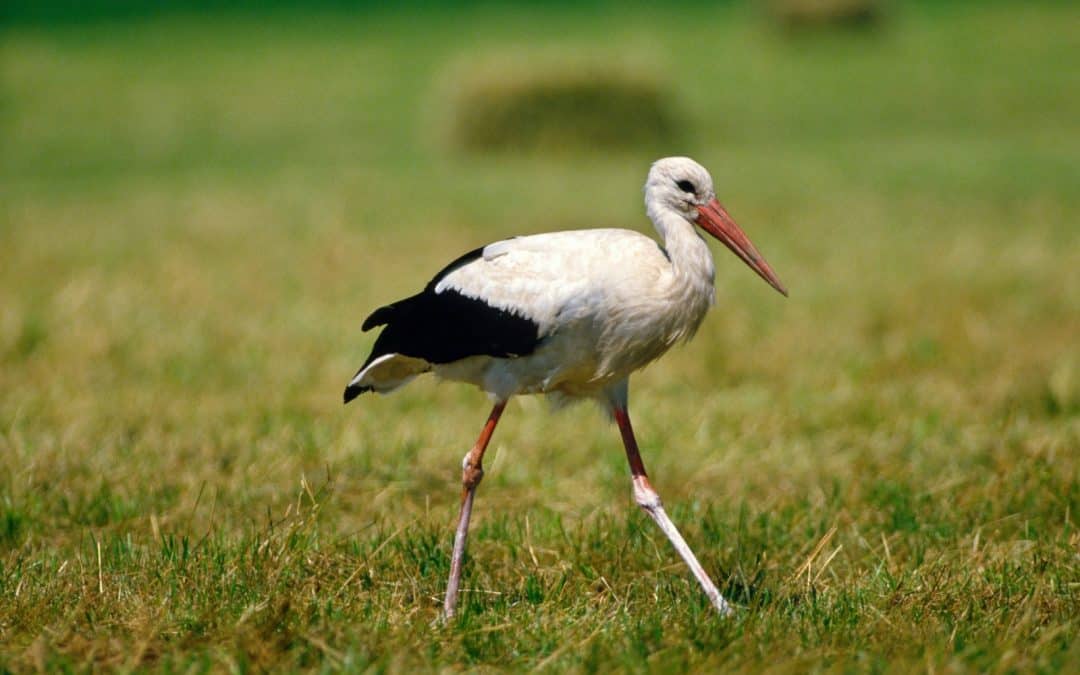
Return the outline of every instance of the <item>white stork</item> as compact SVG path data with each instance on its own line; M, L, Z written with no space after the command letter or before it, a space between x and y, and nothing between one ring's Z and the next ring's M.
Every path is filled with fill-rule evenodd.
M510 238L467 252L439 272L420 293L375 310L362 325L363 331L385 325L366 361L345 388L345 403L364 392L388 393L429 370L441 378L474 384L491 395L495 404L476 443L463 459L463 491L443 612L447 618L454 616L474 494L483 476L482 457L508 400L514 395L543 393L559 398L593 398L609 411L619 427L630 467L635 502L652 517L674 545L717 610L725 615L732 611L662 507L659 496L648 480L627 412L629 376L696 332L714 299L714 264L708 247L695 225L717 238L782 295L788 292L750 241L716 199L710 174L689 157L669 157L653 163L644 188L646 209L663 245L637 232L614 228L568 231Z

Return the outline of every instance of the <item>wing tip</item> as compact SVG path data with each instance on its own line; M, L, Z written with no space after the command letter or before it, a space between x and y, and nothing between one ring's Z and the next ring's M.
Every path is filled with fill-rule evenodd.
M366 332L377 326L383 325L389 323L393 309L393 305L388 305L377 309L370 314L364 321L361 326L362 332Z
M347 404L360 395L366 392L372 391L375 389L370 386L363 386L350 384L345 389L343 395L343 404Z

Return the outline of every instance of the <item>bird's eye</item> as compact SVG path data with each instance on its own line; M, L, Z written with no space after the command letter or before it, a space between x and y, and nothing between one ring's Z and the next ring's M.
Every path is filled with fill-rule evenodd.
M690 181L686 180L680 180L676 182L677 187L681 190L688 193L695 194L696 192L694 185Z

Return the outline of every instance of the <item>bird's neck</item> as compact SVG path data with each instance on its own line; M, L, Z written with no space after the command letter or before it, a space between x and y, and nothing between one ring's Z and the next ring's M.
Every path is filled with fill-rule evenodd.
M690 222L677 213L667 210L649 214L663 242L664 248L671 263L673 272L677 280L700 292L707 293L710 300L712 300L715 268L709 247Z

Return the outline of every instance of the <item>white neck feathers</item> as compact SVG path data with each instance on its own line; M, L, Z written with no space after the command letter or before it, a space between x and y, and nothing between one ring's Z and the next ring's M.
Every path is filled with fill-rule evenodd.
M649 215L660 237L671 264L675 276L695 286L706 286L711 297L714 282L715 272L712 256L707 244L690 222L677 212L661 207L655 208L650 204Z

